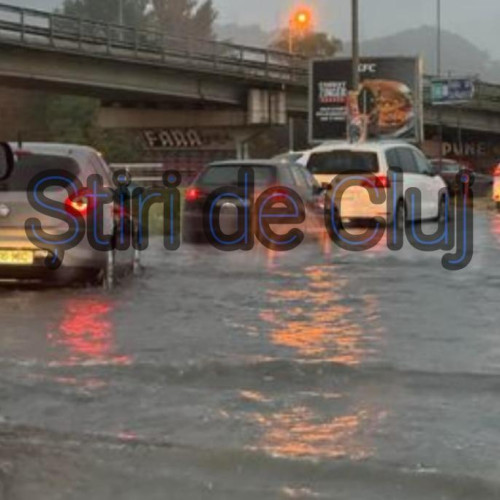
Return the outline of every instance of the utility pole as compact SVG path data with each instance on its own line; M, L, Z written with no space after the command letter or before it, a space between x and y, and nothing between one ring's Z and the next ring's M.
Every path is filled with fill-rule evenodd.
M360 53L359 30L359 0L352 0L352 88L353 91L359 91L360 79L359 71L360 61Z

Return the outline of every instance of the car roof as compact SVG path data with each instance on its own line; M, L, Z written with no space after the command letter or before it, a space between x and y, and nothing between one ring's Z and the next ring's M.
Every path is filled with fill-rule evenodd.
M328 142L320 145L313 149L312 153L336 151L337 150L344 150L370 152L379 152L396 147L405 147L416 148L413 144L403 141L376 141L370 142L370 141L359 143L351 143L344 141L341 142L338 141L334 142Z
M17 143L11 143L10 145L14 153L21 151L25 151L37 154L73 156L74 154L81 153L89 154L90 153L97 153L96 150L88 146L73 144L42 142L26 142L21 144Z
M267 159L253 159L251 160L228 160L216 162L209 164L208 167L233 166L237 166L262 167L274 167L278 168L283 167L289 165L297 165L292 162L287 162L282 160L276 159L269 160Z

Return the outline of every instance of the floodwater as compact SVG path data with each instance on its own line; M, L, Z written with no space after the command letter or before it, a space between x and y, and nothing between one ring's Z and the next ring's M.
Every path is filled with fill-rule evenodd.
M468 268L457 273L442 269L440 254L425 254L409 248L393 254L382 245L362 254L308 244L287 254L272 254L261 249L248 253L226 254L204 247L186 247L168 254L157 240L144 255L145 274L109 293L93 289L0 289L0 500L113 499L256 499L443 500L500 498L500 216L477 216L475 257Z

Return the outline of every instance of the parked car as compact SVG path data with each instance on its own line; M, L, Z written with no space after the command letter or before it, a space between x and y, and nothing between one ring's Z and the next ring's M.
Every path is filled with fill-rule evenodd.
M11 176L0 182L0 280L23 280L67 284L80 280L96 282L110 288L114 285L117 274L127 271L131 271L138 266L138 253L131 247L129 251L115 251L103 252L92 248L85 237L76 247L65 252L63 262L59 269L53 270L43 265L48 252L40 249L28 240L24 224L31 216L40 219L44 230L53 234L62 234L68 229L65 223L47 215L42 214L29 204L27 192L29 183L40 172L52 170L61 170L77 178L85 186L90 175L97 174L102 177L105 186L113 187L111 171L102 158L93 148L63 144L35 143L25 143L21 148L11 145L16 159ZM62 202L84 215L88 208L88 199L82 194L69 198L67 189L61 187L51 188L47 196L54 200ZM104 207L103 233L114 235L120 219L110 204Z
M408 188L418 188L422 194L421 219L426 220L437 219L444 217L447 199L446 194L447 186L441 177L437 176L425 155L417 148L410 144L402 142L369 142L360 144L340 143L325 144L312 150L305 165L319 183L327 188L339 175L362 174L375 177L376 189L386 189L388 195L391 184L391 170L398 169L403 172L404 185L403 196L395 202L396 210L392 209L393 203L373 204L370 199L371 186L356 186L347 190L339 208L342 221L354 221L383 217L388 224L404 225L411 217L407 192Z
M455 160L447 159L432 159L431 163L436 173L442 177L447 184L450 194L456 194L458 189L457 176L462 171L466 171L474 175L474 182L473 186L475 196L488 196L490 195L493 182L493 178L491 175L474 172L470 167Z
M500 163L498 166L494 168L493 173L493 199L496 204L496 208L500 213Z
M209 164L186 191L183 218L183 242L194 243L206 241L203 225L203 214L204 206L208 196L219 187L238 185L238 172L241 167L251 167L254 173L255 199L264 191L270 187L279 186L288 187L294 190L301 198L310 214L322 215L321 200L322 189L309 172L299 165L278 160L252 160L240 161L238 160ZM234 219L236 216L229 215L225 218ZM230 220L229 225L233 224L235 220Z

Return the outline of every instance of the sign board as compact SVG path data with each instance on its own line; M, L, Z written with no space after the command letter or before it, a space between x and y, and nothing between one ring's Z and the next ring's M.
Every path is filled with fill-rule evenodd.
M468 102L474 99L475 91L475 87L474 83L471 79L461 78L450 78L446 79L434 79L431 83L431 100L434 105L440 105L464 103Z
M423 138L422 64L420 58L396 57L386 58L363 58L359 68L361 83L358 104L361 120L365 122L367 128L366 135L367 139L404 139L414 142L421 142ZM326 60L315 60L311 62L309 97L310 103L309 118L310 142L321 142L331 140L345 140L347 136L349 92L352 88L352 59L328 59Z
M180 128L167 128L163 129L151 129L143 131L143 137L145 146L147 150L167 151L188 151L192 150L197 151L203 150L234 151L235 147L235 139L228 129Z

